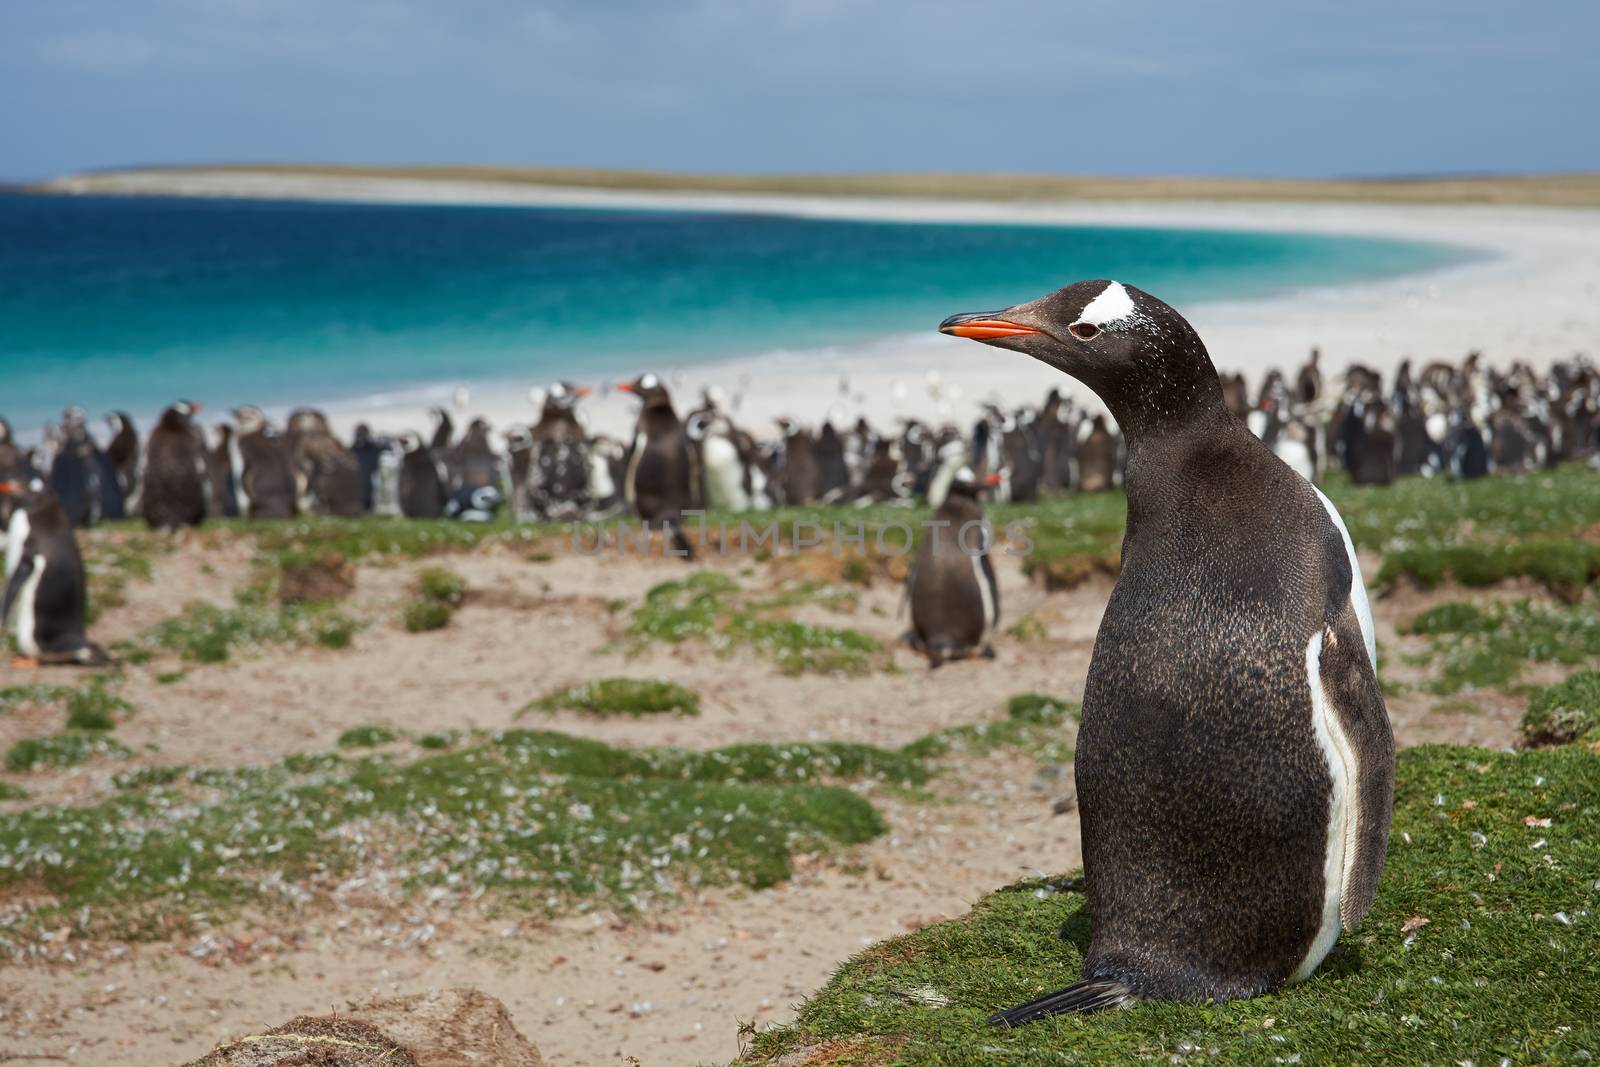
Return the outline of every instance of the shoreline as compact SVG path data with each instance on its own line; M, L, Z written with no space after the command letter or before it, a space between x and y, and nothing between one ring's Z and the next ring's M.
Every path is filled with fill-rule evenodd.
M1496 366L1523 358L1539 367L1600 345L1600 211L1561 207L1330 201L1157 200L1001 201L596 189L515 183L292 173L187 170L112 173L59 179L43 191L67 194L258 198L352 202L775 214L801 218L890 222L1183 228L1392 238L1451 246L1481 255L1437 270L1246 300L1202 302L1180 308L1201 333L1220 371L1244 371L1253 389L1270 366L1293 373L1313 344L1323 348L1326 373L1358 361L1389 373L1402 358L1457 360L1477 348ZM1084 401L1088 392L1049 368L984 352L932 333L927 338L893 337L845 348L796 351L791 359L754 354L707 362L641 365L670 379L680 412L697 401L702 387L715 384L731 393L750 382L735 418L759 435L771 432L771 418L787 413L810 425L831 409L851 421L858 413L887 428L901 415L969 421L983 399L996 394L1008 404L1037 401L1054 385ZM446 401L457 383L474 394L465 411L488 418L497 430L536 415L526 398L533 379L516 386L502 381L441 383L384 390L381 395L321 403L342 433L364 420L382 433L424 425L426 405ZM600 395L584 405L596 430L617 435L631 427L633 407L624 396Z

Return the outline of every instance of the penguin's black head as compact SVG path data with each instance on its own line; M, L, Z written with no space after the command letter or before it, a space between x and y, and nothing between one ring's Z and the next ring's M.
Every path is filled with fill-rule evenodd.
M550 386L545 395L545 408L561 412L569 412L575 409L579 401L590 394L590 390L564 381L558 381Z
M1145 426L1182 419L1198 408L1221 407L1222 399L1216 371L1198 335L1184 318L1170 306L1137 288L1105 279L1075 283L1033 301L1000 311L953 315L940 324L940 332L1021 352L1083 381L1106 401L1120 423Z
M988 489L999 485L1002 479L1000 474L991 472L982 476L977 475L970 466L963 465L953 476L948 491L949 495L968 497L977 499Z
M644 408L670 406L671 400L665 385L655 373L646 372L630 383L622 383L615 386L618 391L631 394L639 398Z
M264 413L257 407L247 405L235 409L232 413L237 423L239 432L246 435L262 431L266 426L266 419Z
M14 479L0 482L0 495L14 500L17 506L27 509L42 501L48 492L42 479L36 477L29 479Z

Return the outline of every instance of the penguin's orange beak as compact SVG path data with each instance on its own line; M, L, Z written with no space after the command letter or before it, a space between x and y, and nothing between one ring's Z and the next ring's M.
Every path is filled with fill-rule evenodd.
M193 412L197 413L203 410L204 405L200 402L192 402L191 407Z
M576 397L580 399L590 396L592 392L592 389L588 387L578 387L575 391Z
M990 473L985 476L984 483L986 486L993 487L999 486L1002 481L1002 476L997 473Z
M616 391L634 395L638 392L631 383L619 383L614 387Z
M20 491L20 486L14 482L0 482L0 495L14 495Z
M1039 334L1043 331L996 317L991 313L970 313L951 316L940 324L940 332L949 335L982 341L1014 336Z

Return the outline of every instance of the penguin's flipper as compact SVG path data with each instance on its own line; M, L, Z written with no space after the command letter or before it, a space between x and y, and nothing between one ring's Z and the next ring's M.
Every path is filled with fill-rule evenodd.
M1319 665L1322 688L1355 757L1354 795L1356 810L1353 857L1347 855L1340 905L1341 926L1351 929L1371 910L1385 857L1392 813L1395 758L1392 730L1373 666L1369 663L1354 605L1348 602L1325 632Z
M1017 1027L1049 1016L1067 1014L1082 1014L1114 1009L1132 1007L1136 1000L1131 990L1118 979L1101 978L1083 980L1015 1007L990 1015L986 1021L994 1027Z
M16 568L12 573L6 586L3 599L0 603L0 631L3 631L11 616L12 610L21 591L34 568L34 553L28 551L25 544Z

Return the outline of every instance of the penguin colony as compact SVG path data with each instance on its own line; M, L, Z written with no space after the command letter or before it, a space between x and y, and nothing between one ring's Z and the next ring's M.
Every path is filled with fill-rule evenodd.
M1122 484L1127 442L1113 414L1088 409L1054 389L1037 405L986 404L971 430L904 417L892 432L859 418L847 426L830 410L815 429L781 417L764 438L735 422L738 405L715 386L683 413L662 379L647 373L615 388L640 398L639 420L628 441L589 432L580 405L591 391L563 381L533 392L539 417L496 434L485 419L470 419L459 434L447 408L432 409L430 432L381 437L360 425L347 443L336 437L322 412L302 407L277 427L256 407L241 407L206 430L198 402L178 401L162 413L144 441L131 414L114 411L98 439L83 408L68 408L37 445L23 448L0 416L0 478L43 479L75 528L124 517L142 517L159 529L198 524L208 517L285 518L300 514L489 518L508 505L520 520L571 520L628 514L663 522L678 506L750 512L788 504L942 504L957 471L969 466L992 500L1024 502L1069 492L1097 492ZM1495 473L1522 473L1600 454L1600 371L1582 356L1556 364L1543 374L1518 361L1501 371L1473 352L1460 363L1401 364L1391 381L1364 365L1349 365L1331 388L1315 349L1294 375L1269 370L1252 399L1243 375L1221 375L1224 405L1286 463L1316 484L1331 463L1360 484L1388 484L1405 475L1475 478ZM929 395L945 407L937 377L930 375Z
M987 403L970 431L907 417L892 431L826 413L816 430L782 417L762 439L735 421L739 403L714 386L682 414L667 382L649 372L614 388L639 400L637 423L625 441L590 432L580 406L591 390L563 381L530 393L539 417L496 435L487 421L433 408L429 430L382 437L359 425L348 443L336 436L320 410L297 408L279 425L248 405L205 427L200 403L180 399L162 412L143 441L130 413L113 411L98 439L83 408L69 407L35 447L23 447L0 416L0 480L18 488L0 496L0 539L26 499L48 494L69 531L109 519L140 516L153 528L174 530L216 518L286 519L303 514L490 521L508 506L517 519L561 521L631 516L664 533L679 556L693 557L681 518L687 508L745 512L785 505L931 505L952 536L920 547L906 590L912 620L907 638L933 665L986 653L1001 602L986 547L956 544L955 532L982 517L982 500L1026 502L1064 493L1103 491L1123 484L1129 445L1114 412L1091 411L1053 388L1038 406ZM1358 484L1387 484L1403 474L1472 478L1600 456L1600 372L1580 356L1540 374L1518 362L1502 373L1473 352L1461 363L1402 364L1391 383L1364 365L1347 367L1337 389L1327 387L1318 351L1291 377L1274 369L1251 398L1241 375L1220 378L1224 407L1289 467L1316 484L1329 462L1343 467ZM929 375L930 398L949 408L936 375ZM5 619L16 613L26 590L20 586ZM464 389L453 406L465 411Z
M1085 685L1075 764L1091 936L1079 981L991 1017L993 1025L1016 1026L1045 1016L1126 1007L1147 999L1205 1002L1251 997L1309 977L1328 954L1341 931L1357 924L1372 907L1386 847L1393 801L1394 745L1376 675L1374 626L1352 543L1333 504L1229 409L1225 389L1199 336L1173 308L1134 287L1101 280L1082 282L1005 311L951 316L940 330L1029 356L1083 382L1104 401L1124 434L1128 513L1121 570L1102 619Z

